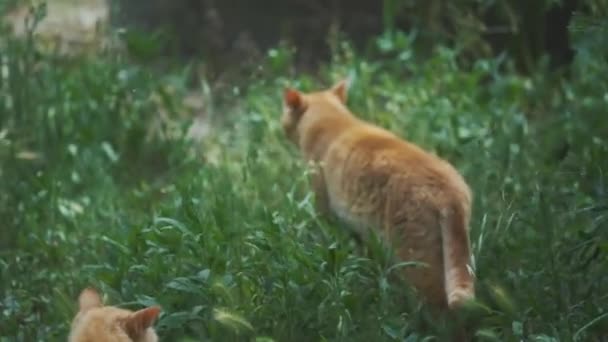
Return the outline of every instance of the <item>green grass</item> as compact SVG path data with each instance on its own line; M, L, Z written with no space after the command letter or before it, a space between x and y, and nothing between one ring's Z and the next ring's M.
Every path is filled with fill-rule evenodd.
M324 87L346 74L354 78L349 104L355 112L443 156L455 164L473 188L475 203L471 231L480 306L470 317L483 341L591 341L606 331L608 244L608 117L607 49L593 42L601 33L591 30L577 39L578 55L567 74L541 69L529 77L515 74L507 57L477 61L467 66L459 63L457 50L439 46L431 59L419 60L404 35L378 37L378 48L368 56L357 55L345 42L329 64L314 75L291 75L289 50L274 50L256 76L226 88L201 91L213 129L201 144L186 139L188 124L181 101L187 86L182 70L162 75L113 55L67 62L33 51L29 44L9 41L1 53L0 114L0 341L64 341L76 308L76 297L83 286L94 285L106 295L109 303L133 308L158 303L164 309L156 328L163 341L190 340L236 341L269 338L278 341L416 341L443 334L443 324L432 322L407 293L405 281L390 277L391 258L373 241L362 251L340 227L315 214L305 166L280 131L281 90L287 83L308 90ZM159 104L168 112L168 119L163 122Z

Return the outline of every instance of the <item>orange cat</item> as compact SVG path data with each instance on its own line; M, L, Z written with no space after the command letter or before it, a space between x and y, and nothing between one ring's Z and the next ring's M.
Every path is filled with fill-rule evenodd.
M157 342L158 338L152 326L161 311L159 307L150 307L133 312L128 310L110 306L104 306L98 293L91 288L87 288L80 293L79 302L79 311L73 321L68 342Z
M449 163L379 127L363 121L354 116L346 106L347 93L346 82L342 81L328 90L306 93L290 88L284 91L284 109L281 123L286 136L299 147L305 159L318 166L312 181L319 211L336 216L355 230L360 236L365 237L371 229L375 229L383 239L394 247L397 256L404 261L417 261L425 264L429 267L404 267L405 277L429 302L440 307L454 308L465 301L474 298L474 279L469 271L470 253L468 230L471 211L471 192L461 176Z

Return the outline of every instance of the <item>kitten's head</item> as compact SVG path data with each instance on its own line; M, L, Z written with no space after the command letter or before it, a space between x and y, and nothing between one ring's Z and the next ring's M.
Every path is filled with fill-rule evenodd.
M81 292L79 299L79 311L73 321L69 338L69 342L109 341L124 342L157 342L158 338L152 326L160 312L160 308L156 306L143 309L134 312L132 311L111 306L104 306L98 292L91 288L87 288Z
M281 120L281 124L284 132L288 139L295 143L299 140L298 136L297 127L303 117L309 109L322 103L327 104L337 100L337 102L345 106L347 98L348 84L347 80L342 80L331 87L331 88L315 92L304 93L292 88L285 88L283 95L283 112Z

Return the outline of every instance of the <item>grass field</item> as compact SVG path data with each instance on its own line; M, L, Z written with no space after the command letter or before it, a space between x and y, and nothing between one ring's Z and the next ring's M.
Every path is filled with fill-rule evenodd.
M373 241L362 251L340 227L315 214L305 166L280 131L281 90L288 84L307 90L325 87L347 74L354 80L348 105L361 116L391 130L450 160L464 175L475 193L471 233L480 306L469 315L481 341L597 341L608 332L608 253L608 85L604 31L584 27L573 34L578 52L570 69L560 72L541 67L531 76L517 75L507 57L462 63L456 49L438 46L431 58L421 58L411 49L409 36L398 34L378 37L376 50L369 57L354 53L345 42L332 61L315 75L292 74L289 49L274 49L254 75L221 89L200 79L205 116L212 128L202 141L187 140L190 119L181 99L187 94L184 67L162 75L116 54L68 62L35 52L28 43L8 41L1 53L0 121L0 341L65 341L80 289L90 284L102 290L109 303L133 308L156 303L164 309L156 328L163 341L207 340L212 341L430 341L442 334L442 324L431 322L431 329L421 329L429 320L416 302L406 298L406 281L390 277L394 268L385 252Z

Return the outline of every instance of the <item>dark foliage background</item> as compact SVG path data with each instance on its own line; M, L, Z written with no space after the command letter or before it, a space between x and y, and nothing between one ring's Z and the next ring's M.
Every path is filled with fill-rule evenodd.
M549 56L554 66L571 63L573 53L567 28L575 11L589 13L596 8L604 6L603 1L593 0L539 0L535 1L519 0L431 0L427 1L399 0L370 1L364 0L265 0L261 1L233 0L218 1L210 0L113 0L116 9L114 19L117 24L131 26L150 32L162 30L172 33L177 40L171 42L165 51L187 57L204 54L221 65L220 59L227 65L244 56L251 58L275 45L281 40L287 40L297 47L297 61L304 66L315 65L330 58L331 44L327 42L339 32L361 50L369 46L370 38L387 30L416 31L419 36L416 45L428 51L437 43L452 45L466 51L469 58L494 56L505 51L516 60L521 70L529 71L536 67L542 57ZM234 59L224 59L228 53Z
M159 303L164 310L156 326L162 341L445 341L450 322L434 321L409 292L406 281L393 276L396 269L385 248L373 240L359 249L348 234L315 213L307 169L292 145L286 142L280 128L281 90L287 85L307 90L322 88L348 75L353 81L348 103L355 113L451 160L469 182L475 195L471 234L479 301L459 315L479 341L605 341L608 335L608 54L608 4L607 0L305 1L248 1L127 0L112 3L113 26L106 32L119 43L68 57L40 43L33 26L18 38L2 26L0 38L0 341L65 341L80 289L92 285L103 291L108 303L133 308ZM47 6L31 5L33 18L43 19ZM7 13L17 1L0 1L0 10Z

